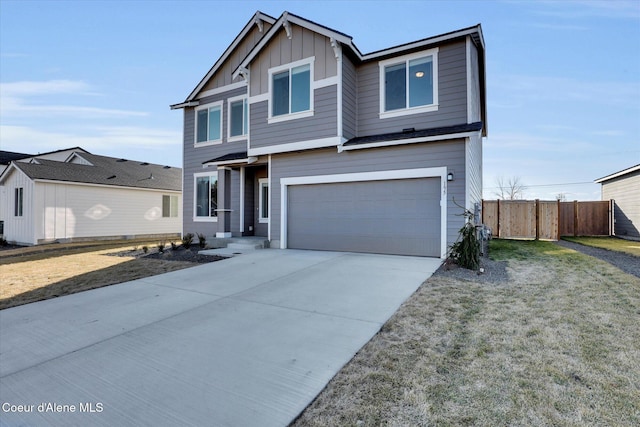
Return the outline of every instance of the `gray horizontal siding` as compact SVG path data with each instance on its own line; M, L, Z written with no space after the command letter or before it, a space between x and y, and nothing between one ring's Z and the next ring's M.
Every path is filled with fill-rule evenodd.
M602 199L606 200L615 199L615 204L614 216L615 222L615 234L619 236L640 238L640 171L628 175L611 180L602 184Z
M377 61L370 62L357 67L358 76L357 80L358 94L358 120L357 124L358 136L363 136L400 131L405 128L412 127L418 129L454 125L467 122L466 91L466 52L465 41L440 46L438 56L438 76L439 107L437 111L419 114L414 114L401 117L380 119L379 66Z
M217 229L217 223L199 222L193 222L194 179L193 174L202 172L215 170L215 166L203 169L203 162L231 153L244 151L248 148L246 141L227 142L227 117L228 111L226 99L245 94L247 88L240 88L203 98L199 101L201 105L222 100L224 101L223 108L223 143L221 144L198 147L194 147L195 117L195 108L185 108L184 113L183 156L183 172L184 176L183 183L183 227L184 233L202 233L210 237L215 236Z
M456 239L463 222L460 209L453 202L453 198L460 205L465 204L465 147L464 140L408 145L376 149L360 150L338 153L333 149L323 149L303 152L272 155L271 226L271 238L277 240L280 235L280 178L293 177L390 170L424 168L445 166L455 173L455 180L448 183L448 216L447 245L451 245Z
M250 115L251 148L256 148L322 138L333 137L337 136L337 85L326 87L314 90L314 116L271 124L268 124L268 101L251 104Z

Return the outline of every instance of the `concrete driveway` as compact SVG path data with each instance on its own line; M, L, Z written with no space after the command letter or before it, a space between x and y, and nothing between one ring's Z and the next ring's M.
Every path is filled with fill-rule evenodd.
M234 258L148 278L0 311L0 426L30 425L79 426L284 426L291 422L400 306L441 264L438 259L345 253L287 250L262 250Z

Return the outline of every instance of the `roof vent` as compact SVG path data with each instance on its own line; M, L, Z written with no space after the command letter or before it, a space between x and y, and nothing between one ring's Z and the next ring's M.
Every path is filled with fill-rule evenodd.
M111 175L113 176L110 176L106 179L110 180L116 178L116 175Z
M169 169L172 167L168 166L164 166L163 169Z
M143 163L139 163L141 164L139 165L146 166L150 164L146 162L142 162Z
M118 158L117 162L127 162L127 160L123 158L119 159Z
M413 128L405 128L401 131L404 133L415 132L415 128L411 127Z

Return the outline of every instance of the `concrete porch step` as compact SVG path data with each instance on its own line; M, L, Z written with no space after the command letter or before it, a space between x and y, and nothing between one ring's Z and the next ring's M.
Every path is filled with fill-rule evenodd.
M227 244L227 248L238 249L263 249L264 247L264 243L248 243L232 242Z

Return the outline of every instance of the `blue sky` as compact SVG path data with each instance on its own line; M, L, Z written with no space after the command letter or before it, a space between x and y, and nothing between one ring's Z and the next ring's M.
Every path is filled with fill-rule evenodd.
M182 111L171 111L168 106L185 99L257 9L276 17L286 10L351 35L356 45L364 53L482 23L486 43L489 138L484 143L484 197L492 198L497 177L519 177L528 187L526 197L551 199L563 192L568 200L599 200L599 187L592 180L640 163L640 1L367 1L70 1L0 0L0 150L36 153L81 145L92 153L181 166Z

